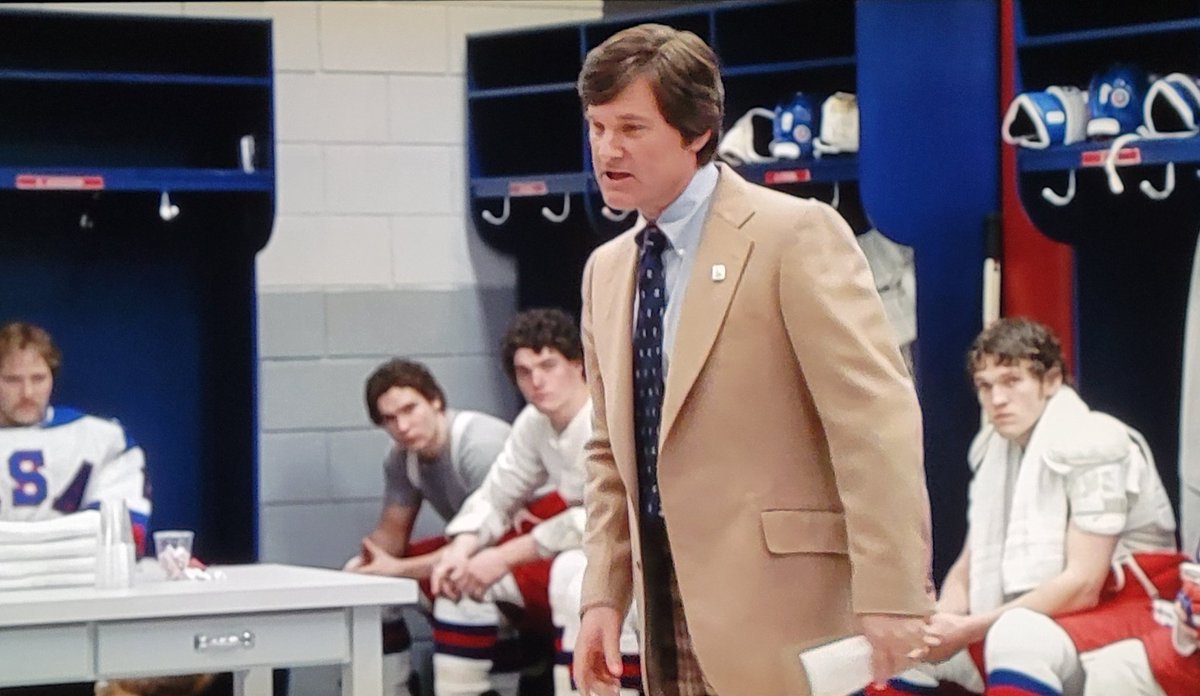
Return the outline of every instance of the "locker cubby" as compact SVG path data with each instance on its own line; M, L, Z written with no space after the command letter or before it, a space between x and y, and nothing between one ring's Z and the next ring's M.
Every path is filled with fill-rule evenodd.
M532 174L561 172L581 172L584 167L582 150L579 146L583 124L578 98L574 91L565 91L502 97L477 98L470 101L470 122L474 137L489 144L487 148L476 150L472 173L482 177L523 176Z
M484 90L554 83L574 83L581 67L580 30L575 26L544 30L526 31L478 36L468 42L467 51L468 90Z
M691 31L711 46L713 42L711 11L673 13L635 17L623 17L618 20L604 20L584 25L584 52L589 51L617 32L647 22L655 22L665 24L679 30Z
M1183 320L1200 216L1200 135L1176 138L1134 139L1123 145L1128 155L1114 169L1125 190L1115 193L1100 162L1110 153L1111 139L1098 139L1040 150L1017 150L1017 189L1025 211L1042 235L1071 246L1073 255L1075 354L1071 363L1091 407L1115 414L1146 435L1171 498L1177 500L1179 420L1183 350ZM1134 64L1157 76L1172 72L1200 75L1200 5L1189 0L1166 0L1154 3L1040 2L1036 0L1016 0L1012 3L1017 92L1040 90L1051 85L1073 85L1086 89L1093 75L1115 63ZM1143 181L1155 190L1165 190L1168 163L1173 170L1173 188L1165 198L1148 196L1143 190ZM1046 191L1064 194L1074 177L1073 197L1062 206L1047 200Z
M818 60L836 57L852 60L855 52L855 31L853 2L835 2L790 3L718 10L715 14L716 35L723 68L732 69L744 66Z

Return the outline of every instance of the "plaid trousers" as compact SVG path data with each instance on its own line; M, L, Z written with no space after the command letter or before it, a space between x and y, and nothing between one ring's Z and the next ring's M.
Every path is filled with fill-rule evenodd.
M647 667L648 696L716 696L716 692L705 678L696 657L687 624L664 523L661 518L641 519L641 549L643 564L643 583L646 595L646 632L644 652L655 655L654 665Z

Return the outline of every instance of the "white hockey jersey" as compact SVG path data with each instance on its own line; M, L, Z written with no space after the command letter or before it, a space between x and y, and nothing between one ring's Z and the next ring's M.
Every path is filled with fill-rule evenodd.
M101 498L125 499L139 542L144 536L151 510L144 454L140 446L130 441L120 423L88 415L72 409L50 407L43 423L33 426L0 428L0 520L35 521L50 519L81 510L98 507Z

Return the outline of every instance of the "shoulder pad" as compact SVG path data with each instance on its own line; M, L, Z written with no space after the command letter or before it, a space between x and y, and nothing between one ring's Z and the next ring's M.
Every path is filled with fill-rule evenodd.
M1091 412L1062 424L1051 438L1043 456L1044 463L1055 472L1065 474L1071 469L1096 466L1101 464L1122 462L1128 459L1131 444L1130 433L1124 423L1112 416L1099 412Z

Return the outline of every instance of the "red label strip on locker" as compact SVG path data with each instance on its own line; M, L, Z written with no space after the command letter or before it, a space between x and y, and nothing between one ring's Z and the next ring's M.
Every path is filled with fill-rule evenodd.
M17 189L30 190L100 190L106 188L103 176L93 175L27 174L18 174L15 183Z

